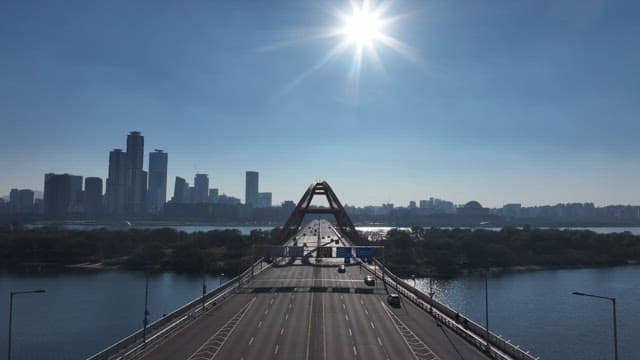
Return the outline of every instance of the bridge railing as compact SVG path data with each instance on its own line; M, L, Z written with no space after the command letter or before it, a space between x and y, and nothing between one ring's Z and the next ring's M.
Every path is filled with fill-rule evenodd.
M400 293L404 295L417 305L426 311L430 311L435 318L477 347L490 354L493 358L501 360L519 359L520 360L535 360L539 358L532 355L492 332L489 332L489 342L493 348L492 350L487 350L486 345L487 334L486 329L472 320L460 314L446 305L434 299L421 291L410 285L387 269L381 262L376 259L375 261L379 268L384 270L385 276L385 283L393 287ZM376 274L381 278L381 274Z
M196 317L202 310L202 297L199 297L148 325L147 327L147 340L144 344L143 328L126 337L105 349L89 357L88 360L125 359L132 358L151 344L185 325ZM222 300L230 295L232 289L242 286L242 283L249 281L253 270L256 275L262 271L266 270L270 266L259 267L262 261L262 258L246 270L205 295L204 300L206 305Z

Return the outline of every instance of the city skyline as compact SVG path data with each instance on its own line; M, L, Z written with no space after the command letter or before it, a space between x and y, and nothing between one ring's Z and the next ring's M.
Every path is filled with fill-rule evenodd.
M339 27L341 23L330 10L348 7L348 1L276 1L265 4L220 3L188 7L158 1L137 8L123 3L90 4L73 1L61 4L10 3L0 15L0 21L9 31L0 32L8 51L0 60L0 114L3 137L0 147L0 195L8 195L11 188L41 190L44 173L66 173L106 179L107 155L129 129L145 132L147 149L162 149L171 154L167 188L176 176L206 172L214 186L241 198L244 193L243 173L254 168L263 175L262 185L273 193L273 203L294 199L314 180L328 180L344 201L357 206L390 202L402 206L430 195L463 204L472 199L492 208L513 202L534 205L589 201L599 205L640 203L636 134L640 131L639 73L635 69L639 59L637 17L640 5L633 1L591 2L507 2L459 6L452 2L403 1L391 3L384 15L403 19L389 24L385 31L408 46L414 61L385 46L376 46L384 72L368 56L362 59L355 95L348 74L353 62L351 49L315 68L340 40L309 36L309 29Z

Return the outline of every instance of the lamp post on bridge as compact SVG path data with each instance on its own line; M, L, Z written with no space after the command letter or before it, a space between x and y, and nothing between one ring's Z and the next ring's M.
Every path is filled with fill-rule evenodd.
M613 320L613 324L614 346L614 360L618 360L618 350L617 331L617 327L616 304L616 297L609 297L591 294L580 292L572 292L573 295L589 297L603 299L608 300L612 302Z
M488 271L489 270L485 269L484 276L485 298L485 319L486 341L486 348L487 352L491 352L490 342L489 321L488 302L489 304L488 289Z
M146 339L146 331L148 324L148 317L150 313L149 314L148 307L148 298L149 278L149 274L148 269L145 269L145 306L143 318L143 343L145 347L147 342Z
M202 311L206 310L205 309L205 304L206 286L205 276L205 272L203 269L202 276ZM204 266L203 267L204 269Z
M15 291L11 291L10 294L9 317L8 340L7 360L11 360L12 340L12 320L13 300L14 295L26 294L39 293L44 293L47 291L44 289L36 289L38 290Z

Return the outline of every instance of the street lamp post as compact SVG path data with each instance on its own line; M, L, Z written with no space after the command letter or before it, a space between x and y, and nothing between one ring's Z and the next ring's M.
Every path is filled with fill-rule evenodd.
M149 278L149 274L148 269L145 269L145 306L143 320L143 343L146 348L146 332L148 324L148 315L150 314L148 310L148 298Z
M206 286L205 277L205 273L203 270L202 275L202 311L206 310L205 309L205 304Z
M488 295L488 279L487 270L485 269L484 277L485 295L485 319L486 341L486 345L487 351L490 351L490 340L489 323L488 302L489 302Z
M43 293L47 291L43 289L36 289L38 290L15 291L10 292L9 326L8 333L8 346L7 359L10 360L11 358L12 335L12 317L13 303L13 299L14 295L26 294L37 293Z
M613 319L613 324L614 346L614 360L618 360L618 350L617 331L617 327L616 304L616 297L609 297L591 294L580 292L572 292L573 295L590 297L608 300L612 301Z

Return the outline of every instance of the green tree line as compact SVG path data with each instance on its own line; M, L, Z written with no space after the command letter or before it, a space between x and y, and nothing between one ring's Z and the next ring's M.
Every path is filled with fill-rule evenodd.
M392 228L380 242L385 248L386 263L393 272L404 275L427 275L454 276L462 272L491 268L506 268L520 266L562 267L610 266L637 263L640 259L640 237L627 232L621 233L600 234L586 230L568 230L506 227L499 231L476 229L447 229L414 227L411 232Z
M222 230L188 233L169 228L150 230L135 229L124 231L101 229L86 231L76 231L57 228L43 228L27 229L12 227L0 228L0 267L10 269L25 266L69 265L83 263L102 263L106 265L117 265L135 269L151 268L173 270L187 272L216 271L224 271L228 273L238 273L250 266L252 258L251 250L253 245L264 245L273 244L278 228L271 231L254 230L248 235L241 234L239 230Z

